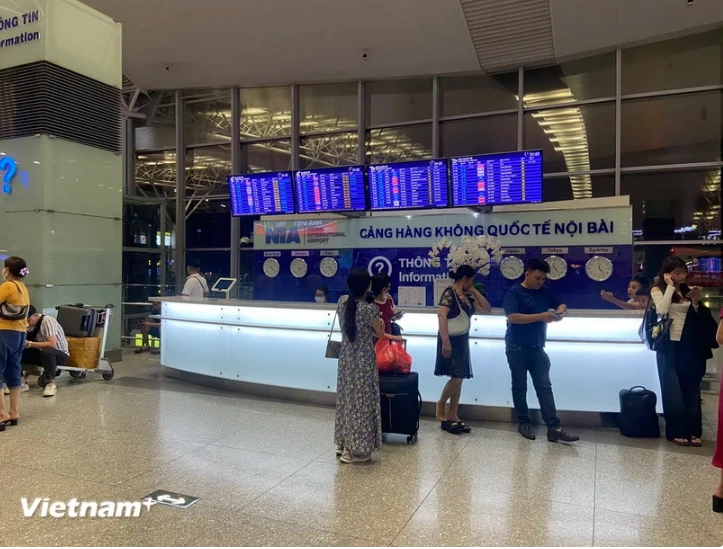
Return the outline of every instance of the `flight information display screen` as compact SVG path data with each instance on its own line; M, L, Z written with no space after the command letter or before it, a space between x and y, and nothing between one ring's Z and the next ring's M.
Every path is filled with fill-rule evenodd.
M256 215L289 214L295 213L294 204L292 178L292 172L270 172L268 173L249 174L229 177L228 181L231 201L232 215L237 216Z
M372 165L367 167L370 198L370 205L372 210L384 210L432 208L441 208L448 207L448 191L447 160L425 160L390 164Z
M542 202L542 151L520 151L507 153L451 158L450 163L452 186L452 201L454 206L461 207L492 205L534 203Z
M361 211L365 211L366 207L364 174L362 166L348 166L323 169L295 171L294 175L298 213Z

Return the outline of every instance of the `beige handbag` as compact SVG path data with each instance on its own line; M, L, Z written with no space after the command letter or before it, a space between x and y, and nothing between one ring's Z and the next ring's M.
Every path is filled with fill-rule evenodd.
M456 292L453 290L459 310L459 314L457 317L447 320L448 324L448 336L460 336L470 332L471 324L469 316L461 306Z

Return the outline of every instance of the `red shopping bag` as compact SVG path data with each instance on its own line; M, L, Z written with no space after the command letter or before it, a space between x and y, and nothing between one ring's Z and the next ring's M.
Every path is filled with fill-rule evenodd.
M379 372L386 373L394 372L403 373L411 372L412 358L406 350L403 342L385 339L381 339L376 343L375 350Z

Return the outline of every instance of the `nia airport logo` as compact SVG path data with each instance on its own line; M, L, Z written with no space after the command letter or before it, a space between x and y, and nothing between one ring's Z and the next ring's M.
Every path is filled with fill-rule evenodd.
M25 518L138 518L144 509L148 512L155 502L148 498L143 501L132 501L121 502L105 501L101 502L87 501L80 501L75 498L68 501L55 501L51 502L49 498L35 498L31 501L27 498L21 498L23 513Z

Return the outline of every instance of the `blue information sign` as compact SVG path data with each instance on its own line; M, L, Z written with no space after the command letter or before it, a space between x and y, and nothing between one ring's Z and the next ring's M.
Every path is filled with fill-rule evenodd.
M295 214L293 195L292 176L291 172L270 172L265 173L230 176L228 180L231 202L232 216L283 214Z
M298 213L331 212L364 211L366 207L364 176L363 168L359 166L348 166L323 169L295 171L294 178L296 191L297 209Z
M371 210L397 210L428 208L443 208L448 207L448 191L447 160L424 160L418 161L368 166L367 171L371 204Z

